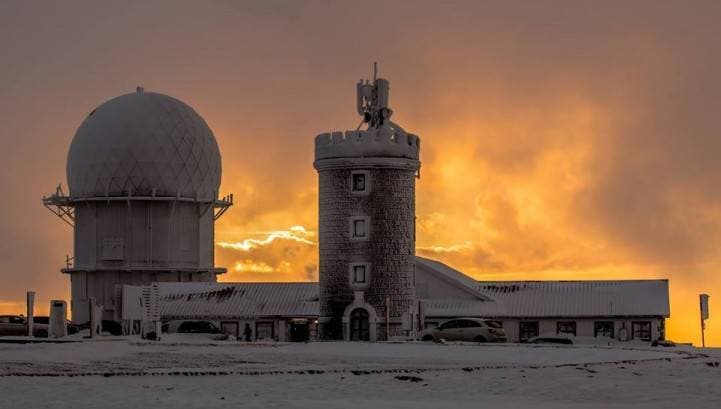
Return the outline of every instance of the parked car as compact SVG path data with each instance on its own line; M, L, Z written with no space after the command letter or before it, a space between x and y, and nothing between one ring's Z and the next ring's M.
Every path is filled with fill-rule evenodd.
M42 325L49 326L49 317L47 316L35 316L33 320L34 322L34 326L40 324ZM81 327L74 324L67 320L67 333L70 334L74 334L80 331Z
M116 336L122 335L122 326L119 322L111 320L101 320L101 332L106 332Z
M675 342L668 340L662 340L658 339L660 340L654 340L651 345L655 347L657 346L666 347L675 347L677 344Z
M184 321L178 326L177 333L198 333L213 334L217 334L221 333L220 329L212 323L207 321Z
M27 335L28 329L28 324L25 317L17 315L0 315L0 336L23 336ZM48 337L48 326L45 324L39 323L33 324L33 336L38 337Z
M527 341L528 343L539 344L561 344L568 345L575 344L571 338L562 336L537 336L531 338Z
M460 318L444 322L436 328L426 329L419 334L419 338L423 341L433 341L437 342L441 340L453 341L492 342L506 342L506 334L502 327L498 322L490 320L477 318Z

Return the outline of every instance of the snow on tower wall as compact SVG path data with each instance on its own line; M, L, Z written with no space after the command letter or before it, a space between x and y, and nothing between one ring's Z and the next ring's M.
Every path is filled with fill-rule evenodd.
M386 128L372 129L364 131L353 131L324 133L317 136L315 140L315 160L332 158L355 157L391 157L406 158L419 160L420 138L415 135L396 131Z
M391 336L401 335L403 316L411 312L415 299L414 281L415 263L415 178L420 165L418 160L420 140L417 136L382 128L359 131L324 133L316 137L314 166L319 171L319 268L321 331L325 338L349 338L349 305L358 305L370 310L371 322L379 339L385 338L385 319L387 311L390 317L388 328ZM355 263L368 265L367 283L362 285L353 284L352 267ZM353 238L353 221L361 218L367 219L367 239ZM353 174L365 173L368 191L360 193L353 190Z

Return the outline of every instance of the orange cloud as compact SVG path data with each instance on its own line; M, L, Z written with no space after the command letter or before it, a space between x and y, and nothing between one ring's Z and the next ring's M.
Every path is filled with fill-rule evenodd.
M289 230L270 231L265 239L246 239L241 242L232 243L222 241L216 244L222 248L228 248L247 252L262 246L266 246L271 244L276 240L290 240L311 245L315 245L315 243L309 240L308 237L314 237L314 232L307 231L304 227L296 225L289 228Z
M317 280L317 245L313 240L315 236L315 232L297 224L285 230L275 230L267 232L248 233L252 236L262 236L259 238L251 237L235 242L218 242L216 254L219 260L219 264L230 266L229 272L220 277L221 281L310 281Z
M246 259L248 260L236 261L233 266L232 271L240 273L256 273L263 274L274 273L275 269L266 263L262 261L258 262L251 259Z

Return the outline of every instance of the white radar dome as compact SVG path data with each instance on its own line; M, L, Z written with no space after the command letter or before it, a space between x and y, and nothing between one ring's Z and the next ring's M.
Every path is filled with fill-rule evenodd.
M172 97L138 88L137 92L116 97L104 103L91 112L77 130L70 147L67 164L67 177L71 198L115 196L176 196L206 200L216 200L221 180L221 157L215 137L203 118L188 105Z

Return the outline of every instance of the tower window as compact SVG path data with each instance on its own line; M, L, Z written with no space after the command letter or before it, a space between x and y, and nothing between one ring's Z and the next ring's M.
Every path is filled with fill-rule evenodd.
M370 175L368 170L364 170L351 171L351 193L355 195L367 195L370 190Z
M362 220L355 220L354 223L354 236L357 237L365 237L366 235L366 227L365 220L360 219Z
M370 277L370 263L349 263L349 269L350 283L354 290L362 290L367 287Z
M351 239L358 240L367 240L369 235L369 217L363 216L358 217L351 217L350 222L350 235Z
M353 267L353 282L358 284L365 283L366 281L366 266L364 265L357 265Z

